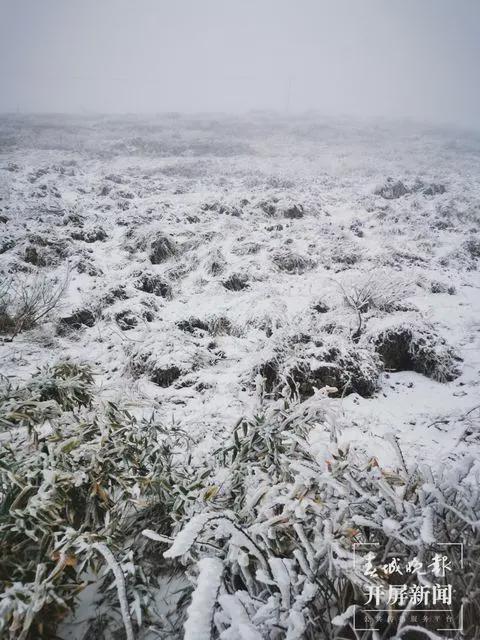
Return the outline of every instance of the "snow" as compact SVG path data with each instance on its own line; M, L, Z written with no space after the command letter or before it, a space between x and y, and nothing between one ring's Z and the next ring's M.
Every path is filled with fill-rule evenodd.
M334 392L328 383L303 402L305 412L319 416L304 442L323 469L330 464L333 450L360 449L385 468L411 474L420 465L438 466L479 455L478 404L480 377L480 270L465 243L480 236L480 141L471 134L400 123L371 123L260 115L239 118L202 116L159 117L143 121L69 118L56 124L51 120L7 116L0 118L0 216L0 240L13 239L15 245L0 253L0 284L15 279L68 278L68 286L59 308L41 324L0 345L0 371L14 382L28 378L39 366L66 358L93 363L100 397L127 405L132 414L149 416L154 409L165 425L179 425L188 434L192 467L209 462L241 418L258 410L261 366L267 362L318 367L326 361L314 355L326 345L351 346L359 316L346 301L345 293L369 285L371 306L364 314L364 334L355 349L369 352L368 336L393 325L428 326L461 357L459 377L449 382L439 382L413 371L382 371L372 397ZM185 631L187 638L209 638L213 603L221 581L221 565L215 558L203 559ZM209 513L195 516L175 538L165 558L184 557L213 516ZM158 265L149 261L149 246L157 233L173 238L178 253ZM221 594L222 609L236 615L237 637L257 639L258 635L237 603ZM95 324L61 334L57 320L79 309L93 310ZM171 296L164 297L137 289L138 273L149 272L171 286ZM404 183L410 191L397 199L384 199L377 192L390 176ZM103 227L108 238L88 243L74 236L76 231ZM428 196L413 189L416 180L445 185L445 193ZM289 574L279 561L273 569L282 585L281 597L287 606ZM420 536L424 544L434 542L430 513L426 507ZM38 267L25 260L25 248L33 244L47 261ZM301 637L303 620L301 611L293 612L288 637ZM233 275L245 276L249 286L236 291L223 284ZM251 486L246 509L263 499L265 486ZM240 533L225 522L225 534L248 548ZM127 329L118 322L121 313L130 313L136 323ZM397 521L383 519L385 534L397 531ZM353 615L353 609L334 619L341 626ZM303 217L287 217L284 212L295 205ZM180 328L193 318L208 327ZM329 308L323 314L312 309L320 300ZM165 542L166 538L146 529L145 536ZM285 268L278 256L294 260L293 268ZM41 491L48 491L51 478L46 475ZM298 462L299 473L306 477L309 471ZM175 368L173 379L160 376Z
M332 624L339 626L343 626L353 617L355 612L357 608L357 605L350 605L342 614L335 616L332 620Z
M220 587L223 570L223 564L219 559L207 557L200 560L198 564L199 574L196 587L192 595L192 600L187 612L187 619L184 626L184 640L210 640L212 623L213 611L217 596Z
M420 533L422 539L426 544L430 544L435 543L436 539L433 532L433 516L432 511L430 507L425 507L424 518Z
M114 556L108 547L102 543L94 543L93 547L103 555L109 567L113 573L115 578L115 582L118 594L124 627L127 640L134 640L134 634L129 611L129 607L126 592L125 583L125 579L121 568L116 561Z
M200 533L205 526L216 515L207 513L198 515L191 519L187 526L177 535L171 547L164 553L164 557L168 558L172 558L180 556L186 553L197 540Z

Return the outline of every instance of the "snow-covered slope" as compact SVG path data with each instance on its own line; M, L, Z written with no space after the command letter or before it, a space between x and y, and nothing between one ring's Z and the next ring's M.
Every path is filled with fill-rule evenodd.
M188 548L177 550L182 539L193 540L186 521L211 527L212 540L225 537L225 547L207 546L224 554L224 561L203 558L185 629L189 638L209 624L204 608L221 607L218 629L229 627L230 638L278 636L268 617L249 624L244 611L260 606L261 598L238 604L233 583L220 593L222 565L228 578L255 558L262 566L255 579L279 586L289 638L301 638L308 584L290 608L287 585L294 583L293 555L284 567L271 522L277 523L280 539L287 520L304 543L299 522L307 523L319 550L337 545L335 534L350 544L358 533L342 521L348 501L332 478L346 468L349 449L364 478L380 528L388 537L398 515L377 486L397 482L420 530L430 532L433 512L421 510L422 479L407 491L423 464L441 477L446 460L446 486L468 497L479 451L480 319L480 137L472 133L421 128L407 123L369 123L255 114L245 117L168 115L154 118L42 117L3 116L0 120L0 372L15 384L26 380L40 367L67 360L93 365L98 396L148 420L129 423L137 449L153 409L163 425L151 443L174 434L179 479L173 474L156 509L182 494L180 510L171 510L168 534L178 538L165 557L185 556L189 571L160 576L152 593L159 611L152 617L168 636L167 613L175 610L197 556ZM98 532L80 527L71 549L101 551L112 569L128 634L132 634L122 575L104 542L113 530L108 512L97 546L89 544ZM83 566L76 579L89 579L74 618L66 620L59 630L60 638L82 638L101 585ZM113 484L125 503L115 502L121 529L133 503L140 513L151 506L127 464ZM249 548L240 529L221 511L224 501L269 551L270 583L256 547ZM104 416L94 427L99 459L122 453L114 435L102 435ZM124 574L134 581L133 534L127 529L119 550ZM349 502L354 526L369 526L360 499ZM65 475L78 487L90 477L69 459ZM243 467L227 461L238 441L240 424L244 430ZM17 319L25 300L51 312ZM140 590L129 595L130 614L141 620ZM0 436L23 447L21 430L6 430ZM76 443L78 426L70 417L62 426ZM46 474L38 449L30 462L38 475ZM262 426L268 433L257 457L256 429ZM33 380L35 390L48 383L47 374ZM464 476L468 481L461 490L450 479ZM42 482L49 488L56 469L49 470ZM276 464L268 467L270 435ZM62 456L53 436L50 455ZM328 538L329 517L339 531ZM143 628L141 638L163 637ZM302 502L317 481L318 493ZM282 500L286 520L275 511ZM53 435L43 423L42 437ZM275 594L264 607L268 616ZM208 486L191 480L199 474ZM349 609L337 619L346 624ZM90 450L89 433L81 446ZM359 487L351 477L353 496Z
M153 120L50 117L4 117L1 122L1 272L4 282L55 278L69 281L59 309L44 323L0 346L2 372L22 378L41 364L66 357L94 362L105 396L128 398L143 407L160 406L167 420L179 421L194 433L204 452L253 404L256 374L270 371L272 388L301 367L307 397L327 379L309 375L332 348L341 352L334 361L344 367L344 358L360 365L336 403L351 426L342 436L349 440L367 438L380 454L392 455L384 443L385 432L397 433L403 445L421 456L436 458L451 450L464 429L459 417L474 406L478 392L479 360L479 294L480 138L462 132L419 129L409 124L379 124L322 121L317 118L286 119L264 114L241 119L224 117L181 117L174 114ZM438 340L445 338L462 360L459 377L442 383L415 371L387 372L373 364L374 349L369 335L401 322L416 326L428 326ZM349 291L365 288L388 291L389 304L366 305L357 341L358 312L347 303ZM358 376L368 378L366 386L356 384Z

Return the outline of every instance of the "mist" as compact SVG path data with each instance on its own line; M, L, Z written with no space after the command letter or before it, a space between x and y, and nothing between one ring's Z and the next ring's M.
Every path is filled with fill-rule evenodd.
M333 0L175 0L70 0L0 0L0 111L7 112L137 113L219 111L242 112L258 108L292 112L314 110L327 115L406 118L480 128L480 3L475 0Z

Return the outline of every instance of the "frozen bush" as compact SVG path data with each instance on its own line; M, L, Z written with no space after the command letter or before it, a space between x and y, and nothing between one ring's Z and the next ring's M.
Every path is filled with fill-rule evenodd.
M332 248L330 252L330 261L334 263L336 271L343 270L356 264L361 260L361 253L356 245L352 243L348 243L344 241L340 241L337 245ZM339 267L335 265L342 265Z
M379 195L383 198L388 200L397 199L409 193L409 192L405 185L400 180L396 181L392 178L388 178L383 186L380 187L375 190L375 194Z
M197 330L208 332L209 328L208 322L202 320L193 316L185 320L182 320L176 323L178 328L184 331L189 333L193 333Z
M90 365L69 361L61 361L52 366L41 369L32 378L31 383L26 387L29 393L38 393L38 398L41 402L53 400L65 411L72 410L76 407L89 406L93 399L93 373Z
M216 315L209 318L208 325L208 329L211 335L215 336L224 335L238 335L238 330L234 327L229 319L225 316L220 315Z
M439 183L425 183L421 180L417 179L414 184L412 190L415 193L420 193L427 196L432 196L441 195L446 193L446 188L443 184Z
M275 265L279 270L287 273L300 275L313 268L316 266L315 261L311 259L287 250L277 252L273 255L272 260Z
M473 237L468 240L464 242L463 246L471 258L480 258L480 238L477 237Z
M247 243L242 243L232 248L232 253L243 256L257 254L260 250L262 245L256 242L245 242Z
M354 342L358 342L364 331L365 317L369 312L380 311L390 313L402 307L402 303L413 291L413 286L408 280L384 269L380 269L365 273L350 274L337 283L342 295L345 304L357 314L357 326L350 336Z
M307 362L301 362L291 368L286 373L288 384L303 398L313 395L315 391L324 387L330 387L337 390L330 395L347 395L351 393L357 393L364 397L371 397L378 388L380 370L379 361L367 351L353 349L343 350L333 347L324 352L316 354L315 360Z
M127 331L134 328L138 325L138 318L136 314L130 310L125 310L119 312L115 314L115 320L117 324L122 331Z
M108 237L108 235L101 225L96 227L84 228L71 232L72 239L79 240L88 243L92 243L100 241L105 241Z
M228 317L216 315L202 320L193 316L185 320L177 322L177 327L186 332L194 334L196 330L203 332L207 332L211 335L215 336L222 335L229 335L236 333Z
M400 319L386 323L381 323L379 329L368 329L368 339L381 358L386 369L393 371L415 371L441 382L453 381L460 373L458 364L461 360L452 348L428 325Z
M294 194L282 194L278 195L273 195L266 199L259 202L256 206L269 217L281 217L293 220L303 218L305 214L310 208L311 203L307 202L307 203L298 201Z
M56 635L57 624L76 606L78 593L84 589L87 567L90 576L98 575L105 564L112 569L119 602L109 602L110 589L105 577L97 578L98 593L109 603L103 610L104 626L116 632L119 608L129 637L133 637L129 623L130 602L141 602L146 615L151 599L152 580L143 573L138 575L132 569L143 557L143 545L135 546L133 524L141 528L141 518L148 514L150 524L169 533L174 518L183 513L178 487L184 484L183 471L174 461L173 450L185 445L185 437L174 430L168 432L154 419L139 421L112 403L103 408L97 401L93 412L84 408L94 399L90 368L65 361L41 372L21 388L4 387L0 388L0 429L5 427L5 416L17 426L28 426L33 435L29 438L16 428L0 450L0 583L0 636L19 640L48 640ZM136 625L142 624L142 615L136 606ZM52 428L46 432L42 427L47 418Z
M64 294L68 281L68 272L63 281L54 278L43 276L36 276L32 278L15 278L0 285L0 334L7 335L11 340L23 331L31 329L48 318L59 305Z
M285 208L283 212L283 216L288 219L299 219L304 217L304 207L300 204L295 204L290 207Z
M298 342L293 351L289 348L279 349L277 357L262 364L254 371L264 377L267 391L278 398L286 384L302 401L324 387L332 388L331 395L341 396L356 393L364 397L371 397L377 389L381 368L381 363L378 357L369 350L352 345L342 338L330 336L322 340L314 341L307 335Z
M164 357L157 361L150 357L148 353L144 353L133 356L129 364L129 368L132 375L136 378L143 376L147 376L150 381L161 387L169 387L183 374L189 371L188 363L182 362L182 369L178 366L172 358Z
M117 285L109 288L106 293L102 296L101 301L102 306L108 305L112 305L116 302L120 300L125 300L128 298L128 294L124 285Z
M352 614L373 608L367 601L365 571L373 544L379 546L374 562L383 565L400 556L405 563L444 550L444 543L464 543L464 564L454 561L449 579L455 593L462 596L453 603L452 616L458 622L460 600L463 605L464 631L472 637L479 633L480 608L476 594L480 588L476 559L480 550L480 501L477 489L480 466L473 456L445 464L440 470L409 466L396 442L397 457L387 468L363 451L338 449L336 433L345 425L325 397L314 405L296 404L287 395L275 404L261 399L254 416L240 419L206 465L196 470L178 454L191 446L188 436L176 427L164 428L153 418L139 421L111 403L85 410L72 395L72 403L79 415L64 413L55 396L50 399L59 417L51 416L52 431L38 431L28 446L19 446L25 436L16 431L0 452L0 494L3 517L0 522L0 579L5 586L0 596L0 631L8 637L42 640L54 637L58 621L76 606L76 595L85 583L85 569L95 576L103 566L112 570L113 582L107 574L96 581L103 604L101 624L92 624L91 633L117 633L120 626L132 638L134 624L140 637L152 627L181 637L180 624L190 636L200 629L214 640L228 637L309 640L346 638L352 634ZM181 575L176 617L165 625L156 605L160 576ZM400 616L390 624L380 624L377 632L361 635L366 640L386 640L406 631ZM311 428L326 430L330 459L316 455L309 438ZM60 375L78 377L73 368L60 369ZM388 575L379 575L377 583L388 588ZM41 412L33 423L39 428L45 421ZM187 577L196 588L184 584Z
M249 284L249 280L247 274L235 273L230 276L222 282L223 286L228 290L237 292L242 290L248 288Z
M37 425L41 425L47 419L58 416L61 411L71 411L76 408L89 406L93 399L93 374L89 365L67 361L60 361L54 365L41 368L32 377L28 383L17 386L12 385L6 378L0 378L0 428L10 428L16 426L24 426L31 430Z
M14 239L10 237L5 237L0 240L0 255L4 254L5 253L11 249L15 247L16 243Z
M24 261L36 267L54 266L59 264L67 258L70 252L70 243L64 238L57 238L50 235L28 234L27 241L23 254Z
M429 554L445 552L444 544L463 542L467 551L462 566L457 557L448 578L457 596L451 611L454 621L458 623L462 603L464 627L474 636L479 630L480 608L475 594L480 584L475 558L480 550L480 502L476 488L479 462L468 458L436 473L427 469L410 472L399 457L398 466L383 469L376 460L356 451L335 450L326 468L312 454L306 437L309 413L287 403L282 406L265 408L253 418L240 421L227 444L217 452L226 470L220 485L209 486L209 498L203 509L197 504L187 516L164 557L181 559L188 566L198 564L199 576L193 602L197 603L200 588L208 593L209 631L209 638L290 638L309 640L354 637L352 613L373 609L376 605L368 603L365 570L373 547L374 566L386 565L398 556L405 562L426 558ZM401 615L389 622L376 624L377 631L362 632L362 638L382 640L402 635L407 629ZM215 567L210 590L203 584L206 562ZM195 605L187 610L186 630L190 628L200 614ZM381 573L374 583L388 590L389 576ZM324 419L326 426L335 424L325 408ZM423 636L423 620L412 630ZM383 600L378 609L386 609Z
M444 185L442 184L436 183L432 183L424 186L422 193L425 195L430 196L441 195L445 193L446 189Z
M24 261L28 263L38 267L42 267L47 265L47 261L45 257L40 253L38 251L36 247L32 245L28 245L25 249L24 256Z
M450 295L454 295L456 292L455 286L447 284L443 282L435 280L430 283L430 292L436 294L447 293Z
M209 274L215 277L221 275L225 270L226 266L226 262L225 258L220 250L214 249L209 256L206 263L206 269Z
M326 313L330 310L330 308L328 304L322 300L319 300L314 303L312 307L314 311L321 314Z
M79 330L85 327L93 327L96 322L96 315L94 311L87 308L75 310L71 315L60 318L57 331L60 335L65 335L69 329L75 330Z
M151 243L149 257L152 264L160 264L164 262L175 255L177 251L175 244L169 237L157 234Z
M366 273L359 273L345 277L338 285L345 302L352 310L364 313L371 310L378 310L386 312L393 312L414 290L412 283L404 277L385 269L376 269Z
M164 298L170 298L172 295L172 291L171 287L160 275L149 272L144 272L137 277L134 283L134 287L144 292L153 294L156 296Z
M135 379L144 376L159 386L166 387L171 385L182 376L212 363L215 359L206 347L200 347L195 339L179 329L169 327L168 331L161 332L160 335L156 334L147 339L139 346L129 345L127 349L130 355L128 369Z
M222 202L214 202L212 203L206 203L202 205L201 209L204 211L213 211L222 215L237 217L241 217L241 209L234 205L228 203Z

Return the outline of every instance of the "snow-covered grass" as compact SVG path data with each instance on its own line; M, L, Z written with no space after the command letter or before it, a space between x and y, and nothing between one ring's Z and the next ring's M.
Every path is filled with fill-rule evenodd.
M123 588L117 574L94 574L111 554L123 572L133 632L137 637L181 636L186 611L191 613L188 633L197 626L197 601L216 638L312 637L311 624L327 638L345 632L357 578L336 556L367 535L411 553L403 532L410 512L409 534L421 541L425 513L430 513L436 542L443 540L441 520L455 500L471 500L452 525L476 548L475 466L467 457L479 455L478 394L480 367L480 140L473 134L394 123L358 123L255 113L250 117L65 118L5 116L0 119L0 343L2 456L2 522L6 554L4 619L14 639L30 624L26 637L47 637L63 616L64 603L77 611L61 621L60 637L80 639L94 617L98 636L124 626L117 596ZM208 521L214 512L216 524L201 534L204 544L164 558L167 544L197 515ZM312 568L324 562L335 589L312 581ZM200 587L189 608L192 585L197 584L198 561ZM21 311L24 301L33 311L23 323ZM141 535L144 529L162 537L163 543ZM209 576L219 589L202 590Z

